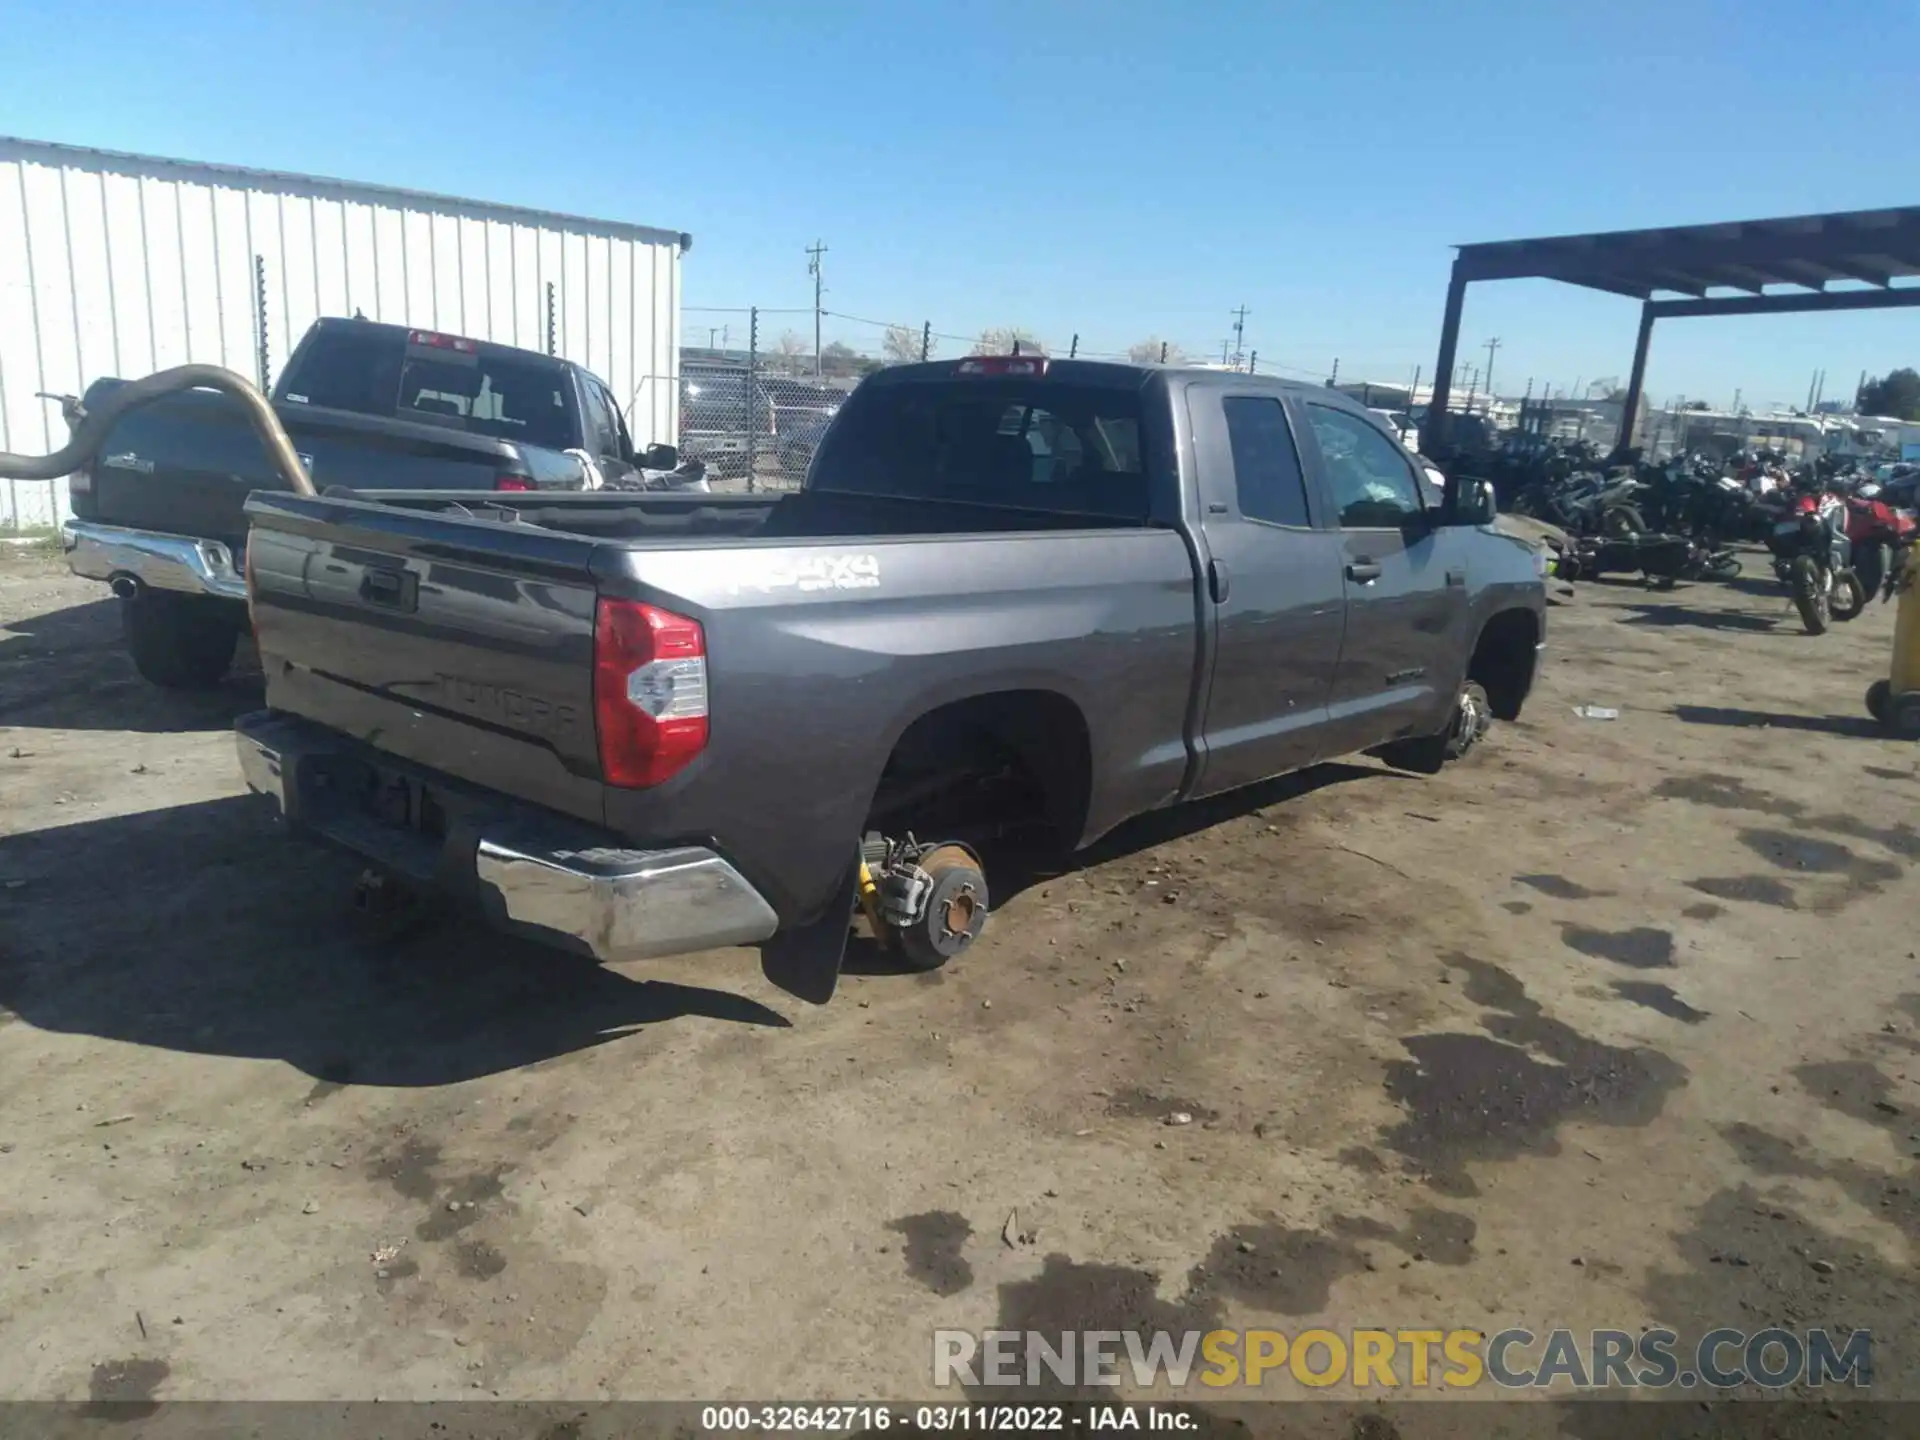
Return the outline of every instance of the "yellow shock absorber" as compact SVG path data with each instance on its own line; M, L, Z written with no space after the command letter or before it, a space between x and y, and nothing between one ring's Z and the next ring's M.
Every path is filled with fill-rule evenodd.
M875 941L884 946L888 941L889 933L880 912L878 889L867 862L863 856L859 865L857 891L858 902L869 923Z

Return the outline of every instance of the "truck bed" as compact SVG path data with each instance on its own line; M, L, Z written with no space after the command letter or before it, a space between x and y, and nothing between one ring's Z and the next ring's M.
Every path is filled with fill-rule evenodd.
M1176 796L1189 764L1183 737L1198 654L1195 570L1182 534L1155 526L947 501L899 501L811 492L777 497L585 495L458 496L445 493L310 498L260 492L249 500L254 619L270 705L397 758L653 845L712 844L744 873L791 923L835 890L847 857L819 846L794 855L794 835L859 833L886 759L906 725L943 696L1041 689L1101 715L1102 812L1086 817L1096 829ZM647 790L604 784L595 740L594 607L603 596L638 600L696 620L705 634L711 719L708 745L688 769Z
M1124 530L1149 528L1147 522L952 500L847 495L826 491L801 491L772 495L690 495L589 492L540 495L461 496L443 491L335 490L332 498L369 500L388 507L425 514L470 515L496 523L522 524L555 533L613 542L655 542L720 538L775 540L896 537L1076 530Z

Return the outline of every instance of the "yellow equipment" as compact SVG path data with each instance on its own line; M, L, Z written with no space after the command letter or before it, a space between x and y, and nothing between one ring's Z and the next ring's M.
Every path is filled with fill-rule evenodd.
M1909 549L1893 582L1898 598L1889 677L1875 681L1866 694L1867 709L1882 726L1899 738L1920 740L1920 584L1915 583L1920 574Z

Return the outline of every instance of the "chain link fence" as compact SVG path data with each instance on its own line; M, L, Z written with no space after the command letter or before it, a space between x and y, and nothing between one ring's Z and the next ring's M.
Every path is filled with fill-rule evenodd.
M1265 357L1241 330L1209 345L1188 344L1153 333L1120 351L1097 349L1070 332L1064 342L1016 325L991 326L972 334L937 330L931 321L891 322L828 309L687 306L683 311L678 442L683 456L702 460L717 490L781 490L800 486L829 420L863 377L884 366L983 354L1022 354L1140 364L1167 364L1264 375L1335 387L1382 415L1411 447L1433 390L1430 372L1416 359L1341 359L1333 344L1300 345L1310 363L1316 350L1327 356L1324 365ZM1619 417L1601 404L1572 403L1565 397L1584 389L1525 380L1524 399L1489 395L1479 368L1464 363L1453 380L1450 410L1455 417L1472 417L1491 438L1518 425L1536 409L1554 409L1554 438L1610 439Z

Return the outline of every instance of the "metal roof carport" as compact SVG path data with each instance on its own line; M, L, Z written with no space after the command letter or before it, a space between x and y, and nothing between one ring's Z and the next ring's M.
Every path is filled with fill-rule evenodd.
M1920 276L1920 206L1703 225L1473 244L1458 247L1447 294L1433 393L1422 431L1422 451L1442 454L1448 441L1448 404L1466 286L1477 281L1544 278L1642 300L1641 320L1615 454L1631 445L1653 326L1657 319L1873 309L1920 306L1920 286L1894 287L1893 281ZM1856 288L1827 289L1835 281L1857 282ZM1686 298L1655 299L1657 293Z

